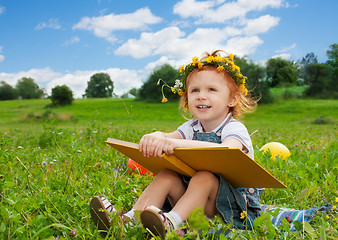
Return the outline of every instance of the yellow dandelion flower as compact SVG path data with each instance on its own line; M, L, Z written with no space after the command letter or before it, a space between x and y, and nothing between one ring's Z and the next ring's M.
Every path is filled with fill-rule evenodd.
M242 92L244 92L245 88L245 86L246 85L242 84L239 86L239 90Z
M176 91L174 87L171 87L171 90L175 95Z
M215 59L215 61L221 61L222 59L222 57L220 56L216 56Z
M195 57L192 58L193 63L195 66L196 62L200 59L199 58L195 56Z
M242 74L238 73L236 76L240 78L244 77L243 76Z
M198 62L198 67L200 70L203 66L202 62Z
M210 56L206 58L206 60L209 64L210 63L214 61L214 57L212 56Z
M240 71L240 67L236 65L234 65L236 71Z
M247 215L247 213L248 212L244 211L240 214L240 219L244 219Z
M331 218L327 215L326 214L326 219L327 219Z
M338 202L338 197L336 197L335 202Z
M217 69L219 71L223 71L224 69L225 68L221 65L222 66L218 66Z
M248 92L247 88L245 88L244 91L244 95L247 96Z
M229 57L232 61L234 59L234 55L232 54L230 54Z
M163 98L161 102L164 103L168 102L168 99L167 98Z
M182 71L183 73L184 67L184 63L179 69L180 74Z
M336 210L336 206L335 205L331 208L334 210Z
M178 91L178 95L183 96L184 94L184 93L181 89Z

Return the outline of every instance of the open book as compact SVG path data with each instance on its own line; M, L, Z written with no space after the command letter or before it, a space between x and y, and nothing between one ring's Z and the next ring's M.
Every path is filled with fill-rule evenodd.
M286 188L286 186L265 170L258 164L241 150L224 147L208 148L176 148L173 155L169 155L163 154L161 159L157 157L144 157L137 144L129 142L108 138L106 142L108 144L128 157L132 159L150 171L156 174L163 169L169 169L181 174L192 177L197 171L205 170L220 174L234 187L274 188Z

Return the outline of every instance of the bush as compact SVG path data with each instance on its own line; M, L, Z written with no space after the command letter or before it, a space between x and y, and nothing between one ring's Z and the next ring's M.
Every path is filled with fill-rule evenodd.
M67 86L65 85L61 85L63 86L56 86L56 87L52 89L52 93L51 97L52 105L56 106L59 105L71 105L74 99L72 90Z

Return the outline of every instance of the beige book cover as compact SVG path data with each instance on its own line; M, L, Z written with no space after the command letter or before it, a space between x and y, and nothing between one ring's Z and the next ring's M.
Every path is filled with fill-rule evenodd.
M243 150L223 147L209 148L176 148L173 155L162 154L162 159L157 157L144 157L142 152L139 151L138 144L110 138L105 142L128 157L132 159L150 171L156 174L163 169L169 169L184 175L192 177L197 171L205 170L220 174L234 187L274 188L286 188L286 186L278 180L242 151Z

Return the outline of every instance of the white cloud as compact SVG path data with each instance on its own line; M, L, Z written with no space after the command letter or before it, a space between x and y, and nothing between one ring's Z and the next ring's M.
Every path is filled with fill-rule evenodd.
M0 46L0 63L4 61L5 57L4 55L1 55L2 52L2 48L4 47Z
M160 51L160 48L164 48L168 49L170 46L168 45L176 45L177 39L178 39L186 34L177 27L168 27L154 33L150 32L143 32L140 37L140 39L130 39L124 44L118 48L115 52L115 54L120 55L129 55L135 58L141 58L149 56L154 55L156 51Z
M177 67L177 69L179 65L178 65L176 60L170 59L166 56L162 56L156 61L148 63L144 68L143 73L144 76L148 76L152 71L158 67L163 65L164 64L169 64L174 67Z
M99 72L104 72L110 75L111 79L114 83L114 94L120 95L124 93L134 87L138 88L142 86L143 81L143 74L135 70L123 69L115 68L111 68L104 70L80 71L76 71L68 73L63 73L55 72L51 69L47 67L42 69L32 69L28 71L24 71L15 73L8 73L0 72L0 79L13 86L15 86L18 80L24 77L28 77L33 78L38 85L42 88L46 89L48 95L52 94L51 93L51 89L58 85L66 85L72 89L75 98L81 98L84 93L91 76Z
M120 55L129 55L135 58L139 58L156 55L165 55L171 58L189 58L193 55L200 54L206 51L211 51L217 49L223 49L225 40L236 35L241 34L241 30L236 28L228 27L222 29L214 28L198 28L184 39L185 33L176 27L168 27L154 33L149 32L147 33L142 33L139 39L131 39L121 46L115 51L115 54Z
M293 43L292 45L285 47L279 50L274 51L277 53L281 53L286 52L296 47L296 43Z
M282 54L275 55L270 58L281 58L286 60L290 59L291 55L290 53L280 53Z
M269 7L274 8L278 8L283 6L283 0L266 0L262 1L244 0L233 1L229 2L213 0L202 1L190 0L183 0L175 4L173 12L179 15L184 18L193 17L198 19L196 23L202 24L205 23L225 23L223 22L231 19L245 17L248 12L253 11L260 11L265 9Z
M278 25L279 23L280 18L278 17L274 17L270 15L265 15L255 19L247 20L247 24L244 28L243 30L246 35L255 35L267 32L268 31L273 27Z
M80 38L76 36L75 36L70 39L65 41L62 45L63 46L67 46L71 45L75 43L78 43L80 40Z
M73 26L73 29L78 29L92 31L97 37L104 38L108 41L113 42L117 40L115 36L111 33L118 30L141 30L146 29L148 24L154 24L158 23L162 21L162 19L152 14L148 7L139 9L133 13L116 15L112 13L111 14L97 17L85 17L81 19L78 23Z
M256 36L249 36L247 37L237 37L233 38L228 41L224 49L226 51L228 51L239 56L242 56L252 54L256 52L257 47L263 44L263 40Z
M0 6L0 15L4 13L5 11L5 7Z
M40 30L46 28L59 29L61 28L61 24L58 21L58 19L50 18L52 19L49 19L47 23L45 22L40 22L35 28L35 30Z

